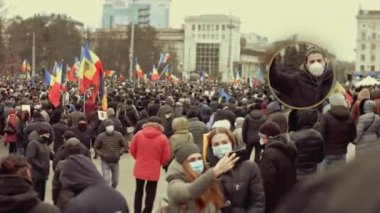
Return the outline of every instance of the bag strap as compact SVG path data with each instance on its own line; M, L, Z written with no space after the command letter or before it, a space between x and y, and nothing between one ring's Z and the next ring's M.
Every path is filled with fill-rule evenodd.
M371 125L369 125L366 127L364 129L361 135L359 136L357 141L360 141L361 139L368 130L373 124L376 119L376 115L374 115L372 120L370 124Z

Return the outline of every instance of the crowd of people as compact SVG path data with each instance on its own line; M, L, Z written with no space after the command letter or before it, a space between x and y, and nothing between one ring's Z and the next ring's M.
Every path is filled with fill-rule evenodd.
M88 98L83 98L74 92L66 105L55 108L48 102L48 94L43 87L17 87L11 84L1 86L0 127L3 133L3 144L9 148L9 155L2 158L0 166L0 212L128 212L132 208L134 213L167 212L214 212L231 213L250 212L254 213L291 212L320 212L317 207L321 203L326 212L339 212L335 205L328 205L329 202L343 203L351 198L346 192L343 197L332 193L334 186L341 193L348 191L338 186L347 173L341 170L353 171L352 166L346 166L347 147L351 143L356 146L356 159L353 165L360 165L380 143L380 89L363 89L358 92L346 90L355 98L351 104L342 93L331 94L324 103L311 109L291 110L273 98L266 87L254 88L243 85L236 86L219 84L200 85L188 83L173 85L166 83L157 85L143 84L136 88L123 84L115 86L108 94L108 108L104 119L98 115L101 105ZM122 154L131 155L134 159L133 175L136 183L134 201L129 201L117 190L120 170L119 164ZM168 181L167 191L159 206L154 206L158 181ZM54 173L51 183L53 205L44 203L47 181L50 173ZM357 184L363 179L375 180L367 174L346 178ZM101 161L101 173L93 164L96 159ZM159 180L163 168L166 175L166 180ZM376 202L365 202L377 209ZM355 207L344 212L355 212ZM369 172L368 166L362 168Z

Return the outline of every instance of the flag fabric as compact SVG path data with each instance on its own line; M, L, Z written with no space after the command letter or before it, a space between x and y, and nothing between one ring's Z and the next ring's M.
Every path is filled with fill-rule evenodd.
M166 78L169 74L169 70L168 67L169 69L169 64L167 64L162 71L160 75L160 80L161 78L165 73Z
M80 92L84 94L89 87L93 87L92 93L91 97L93 101L95 101L99 91L100 85L100 79L104 74L102 63L97 55L89 49L87 45L82 46L81 61L79 70L80 88Z
M107 78L112 78L112 76L117 72L114 70L106 70L105 75Z
M26 72L31 71L30 65L29 64L27 60L25 58L21 66L21 72Z
M227 103L230 101L231 97L228 93L226 93L224 89L220 89L222 90L219 90L219 97L222 98L224 97Z
M56 82L54 82L49 91L49 99L51 103L52 103L54 107L58 107L60 104L60 93L61 89L60 84L59 84Z
M80 65L80 62L77 57L76 57L74 61L74 63L71 67L68 73L67 77L68 81L73 82L78 82L78 73Z
M153 67L151 78L152 81L155 81L160 79L160 77L156 68L154 64Z
M179 82L180 80L173 74L171 74L171 79L175 82Z
M141 79L144 79L144 75L143 71L137 61L136 59L136 69L137 77Z
M168 53L162 52L158 65L158 67L162 64L169 62L171 58L171 55Z
M107 90L104 86L103 88L104 88L103 94L104 92L103 96L101 100L102 110L105 111L108 109L108 105L107 94Z
M44 70L44 83L46 86L50 86L51 84L51 74L46 70Z

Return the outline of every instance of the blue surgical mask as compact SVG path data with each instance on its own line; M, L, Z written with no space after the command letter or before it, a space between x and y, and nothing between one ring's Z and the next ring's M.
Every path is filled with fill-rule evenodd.
M212 148L213 152L214 155L220 159L221 158L227 153L231 152L232 150L232 144L230 143L226 143L228 144L222 144L218 146Z
M190 162L190 166L192 170L198 174L202 174L202 173L204 169L204 165L202 160L196 160L198 161Z

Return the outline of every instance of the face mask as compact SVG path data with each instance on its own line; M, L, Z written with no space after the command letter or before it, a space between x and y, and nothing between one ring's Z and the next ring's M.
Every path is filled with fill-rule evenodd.
M226 143L228 144L222 144L216 147L211 148L213 149L213 154L220 159L221 158L227 153L228 153L232 151L232 144L230 143Z
M85 129L87 127L87 123L78 123L78 128L81 129Z
M114 126L107 126L105 129L107 133L112 133L114 130Z
M168 113L170 114L165 114L166 119L168 119L172 117L172 113Z
M263 138L260 138L260 145L264 145L265 143Z
M202 174L202 173L204 169L203 161L201 160L196 160L198 161L190 162L190 166L192 170L198 174Z
M324 68L322 64L318 62L314 62L314 63L310 65L308 69L311 74L315 77L319 77L323 74Z

